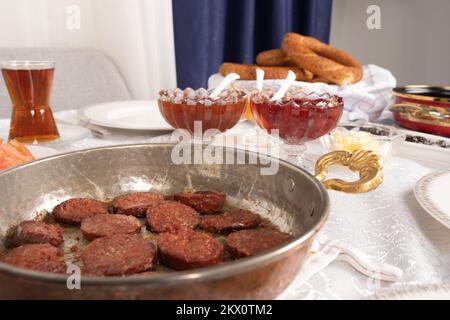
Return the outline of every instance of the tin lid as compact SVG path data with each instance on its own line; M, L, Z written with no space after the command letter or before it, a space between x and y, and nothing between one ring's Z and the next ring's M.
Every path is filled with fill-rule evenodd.
M418 100L431 101L437 102L450 103L450 86L440 86L418 85L407 85L409 86L398 87L394 88L393 91L395 96Z

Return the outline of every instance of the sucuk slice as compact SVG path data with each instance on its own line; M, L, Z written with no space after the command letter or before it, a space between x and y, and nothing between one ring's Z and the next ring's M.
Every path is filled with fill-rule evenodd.
M239 210L235 211L231 211L220 214L202 216L202 219L200 223L200 227L206 231L215 232L225 232L235 230L248 229L257 227L261 223L261 219L259 215L250 211L246 210Z
M46 223L42 221L32 220L22 221L16 228L9 243L10 245L15 246L19 246L25 244L41 244L48 243L54 246L59 246L63 241L62 233L62 229L60 226Z
M20 268L29 269L37 271L56 273L66 273L66 265L63 256L63 252L59 249L49 244L26 244L13 249L0 258L0 262L12 265Z
M120 214L138 216L144 215L148 207L156 201L164 200L164 196L160 194L151 192L135 192L121 195L113 199L112 205L115 213Z
M93 199L85 198L74 198L65 201L56 206L53 210L53 216L56 221L69 224L75 225L79 225L84 218L96 215L104 214L108 214L108 206L104 203Z
M175 194L174 197L175 200L180 202L193 208L197 211L203 213L213 213L221 210L224 204L226 196L222 193L218 193L209 191L196 191L198 192L190 193L187 192Z
M225 246L227 250L233 258L241 258L251 256L278 246L287 241L292 237L290 235L276 230L260 228L261 229L242 230L229 234L226 239Z
M197 268L201 268L215 265L223 261L224 255L224 250L222 244L211 236L207 234L194 231L188 228L180 228L177 232L169 233L170 232L158 234L157 241L158 251L161 262L168 267L177 270L183 270Z
M118 234L113 236L98 238L93 241L85 247L81 255L82 260L84 265L83 272L88 275L107 276L117 276L134 274L143 272L152 269L155 257L155 251L153 246L150 242L135 235Z
M82 220L80 229L85 239L89 240L93 240L100 237L111 236L117 234L135 234L139 233L141 229L141 225L140 220L133 216L122 215L116 214L109 214L107 215L98 215L89 217Z
M159 233L161 232L165 232L177 227L187 227L193 229L197 227L200 222L200 216L195 210L188 206L175 201L166 200L158 202L151 206L147 210L147 222L151 231Z

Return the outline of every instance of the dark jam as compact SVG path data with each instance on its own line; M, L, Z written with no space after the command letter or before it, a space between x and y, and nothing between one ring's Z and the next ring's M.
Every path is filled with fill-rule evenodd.
M336 127L343 111L343 102L341 97L333 97L334 100L324 99L300 99L296 98L288 101L276 102L265 101L259 102L251 101L251 108L253 116L258 125L266 130L270 133L275 129L279 130L279 137L288 144L299 144L316 139L326 134Z

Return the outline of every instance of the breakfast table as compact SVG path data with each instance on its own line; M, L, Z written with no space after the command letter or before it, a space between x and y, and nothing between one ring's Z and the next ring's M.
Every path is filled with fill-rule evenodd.
M282 299L365 299L376 293L395 288L401 288L408 285L450 284L450 231L427 213L416 201L413 190L418 180L433 171L450 169L450 165L443 162L428 162L394 155L384 165L384 182L375 190L368 193L355 195L329 191L331 202L331 213L328 221L320 234L320 238L336 239L363 252L369 258L375 262L389 264L400 268L403 272L402 278L395 282L377 280L362 274L338 256L321 257L319 252L312 251L310 259L315 259L314 270L302 271L286 290L278 297ZM170 133L129 132L117 130L94 130L77 139L61 140L55 143L47 144L56 153L61 153L90 148L123 144L156 143L172 142ZM70 124L82 126L75 110L55 112L55 117L58 124ZM242 121L225 134L246 135L250 137L256 133L256 127L251 121ZM314 160L326 151L318 141L308 143L308 157ZM353 172L336 169L330 173L349 179L355 178ZM0 125L7 125L8 119L1 119Z

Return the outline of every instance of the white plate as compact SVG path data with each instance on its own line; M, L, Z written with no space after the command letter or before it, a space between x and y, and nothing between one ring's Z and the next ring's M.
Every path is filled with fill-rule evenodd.
M92 124L105 127L118 129L137 130L159 131L174 130L164 119L160 113L156 100L141 101L139 100L133 100L131 101L122 101L99 104L85 107L78 111L78 115L82 121L86 121Z
M415 197L422 207L433 217L445 226L450 229L450 199L449 195L450 185L450 171L441 171L437 172L434 172L423 177L417 183L414 190Z
M73 125L63 124L57 124L58 130L60 135L60 139L53 141L44 143L42 144L49 145L64 144L74 142L82 139L92 134L91 133L90 130L83 127ZM5 124L0 125L0 137L5 141L7 141L9 133L9 124L3 123Z
M377 293L369 297L369 299L378 300L450 300L450 286L446 285L432 284L434 285L422 285L414 286L391 290L388 290L383 292Z

